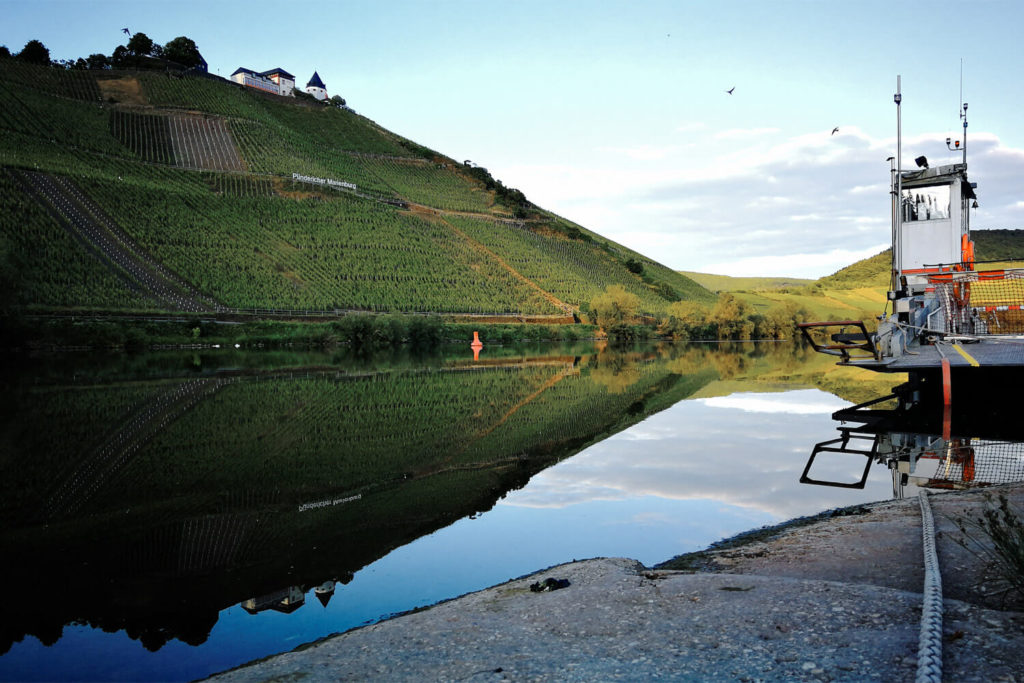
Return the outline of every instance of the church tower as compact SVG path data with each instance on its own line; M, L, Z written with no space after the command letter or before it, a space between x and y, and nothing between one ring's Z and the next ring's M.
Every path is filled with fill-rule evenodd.
M312 95L317 99L322 101L327 99L327 94L326 87L316 71L315 70L313 75L307 84L305 90L308 93Z

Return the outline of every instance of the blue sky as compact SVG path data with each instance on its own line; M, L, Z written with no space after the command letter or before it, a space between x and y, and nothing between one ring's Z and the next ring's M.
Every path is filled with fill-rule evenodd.
M304 83L317 69L331 93L383 126L459 160L470 159L535 202L678 269L741 275L821 276L888 245L889 157L895 153L895 75L902 75L905 166L922 153L935 165L959 159L944 148L946 136L959 137L960 70L963 63L963 99L969 103L969 172L980 188L973 228L1024 228L1024 199L1018 194L1024 163L1024 133L1019 126L1024 96L1024 53L1016 48L1024 4L1009 2L582 2L360 1L312 2L0 0L4 18L0 42L16 52L32 37L44 41L55 59L110 52L127 38L119 29L144 32L160 44L182 34L194 39L215 73L227 76L239 66L257 69L283 67Z

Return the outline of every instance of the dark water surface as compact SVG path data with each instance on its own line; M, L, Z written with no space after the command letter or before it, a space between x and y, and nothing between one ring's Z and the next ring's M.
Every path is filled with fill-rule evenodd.
M830 413L850 403L807 385L766 381L808 363L807 353L788 344L703 345L678 344L615 349L593 345L487 348L476 362L467 346L430 356L218 351L105 356L85 354L23 359L4 370L0 471L0 547L5 597L0 623L0 680L192 680L341 631L570 560L599 556L627 556L650 565L748 529L839 506L892 497L892 477L884 468L872 473L864 490L800 485L799 478L813 443L836 436ZM836 460L816 474L857 480L864 462Z

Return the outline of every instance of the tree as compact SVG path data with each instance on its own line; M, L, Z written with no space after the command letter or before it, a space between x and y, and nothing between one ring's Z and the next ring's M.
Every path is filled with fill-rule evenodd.
M119 45L113 52L109 60L110 66L118 68L127 66L130 58L130 54L128 48L123 45Z
M749 318L751 310L748 305L728 292L723 292L719 297L718 301L712 310L709 322L716 327L718 339L749 339L753 332L754 324Z
M335 95L330 98L331 103L340 108L346 106L346 100L339 95Z
M131 55L138 57L150 55L153 51L154 47L154 43L146 34L139 32L132 36L127 45L127 49Z
M780 306L773 307L765 315L766 328L764 333L774 339L783 339L794 333L794 326L798 323L806 321L809 315L807 311L792 301L788 301Z
M0 58L8 58L12 56L8 48L4 45L0 45Z
M23 61L35 64L48 66L50 63L50 51L39 41L34 39L28 41L22 50L18 55L18 58Z
M100 70L110 68L110 62L108 57L100 53L92 53L86 59L86 68L92 70Z
M659 332L677 339L685 339L702 338L706 336L708 310L701 305L692 301L678 301L671 304L668 308L668 318L662 322Z
M607 331L619 326L635 323L635 316L640 302L638 296L628 292L620 285L609 285L604 292L596 296L590 303L590 309L596 318L598 324Z
M163 57L168 60L182 65L188 67L194 67L199 65L202 59L201 55L195 42L186 36L179 36L168 42L163 48Z

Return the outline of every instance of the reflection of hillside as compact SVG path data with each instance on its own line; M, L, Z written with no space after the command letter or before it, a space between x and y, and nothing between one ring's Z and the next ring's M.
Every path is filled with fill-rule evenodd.
M610 351L587 357L560 357L359 372L320 371L259 374L231 373L231 381L202 380L194 392L160 381L30 389L13 398L16 414L0 445L8 455L0 464L3 576L7 586L20 586L6 602L0 628L0 652L29 633L54 643L67 623L77 622L125 632L155 650L173 637L192 644L203 643L222 608L249 600L254 611L286 589L346 583L356 571L401 546L471 514L489 509L508 491L522 486L538 471L686 397L716 377L711 366L683 376L671 368L673 349L642 353ZM55 498L54 492L75 491L86 480L88 493ZM96 455L90 444L121 455ZM99 437L89 438L97 424L106 426ZM610 391L607 376L619 377ZM189 396L169 403L167 396Z
M701 398L724 396L739 392L766 392L790 390L794 388L817 388L854 403L859 403L887 393L892 385L899 382L903 376L898 374L870 373L857 368L837 366L835 358L815 353L809 347L787 343L748 344L733 343L723 346L732 353L724 353L714 347L699 347L676 363L675 367L681 370L710 363L714 366L720 379L706 385L694 397Z
M193 406L221 387L228 380L198 379L175 385L139 406L125 421L115 425L96 425L106 431L96 442L82 444L74 468L49 495L44 513L47 518L73 514L87 503L90 497L108 480L127 464L143 444Z

